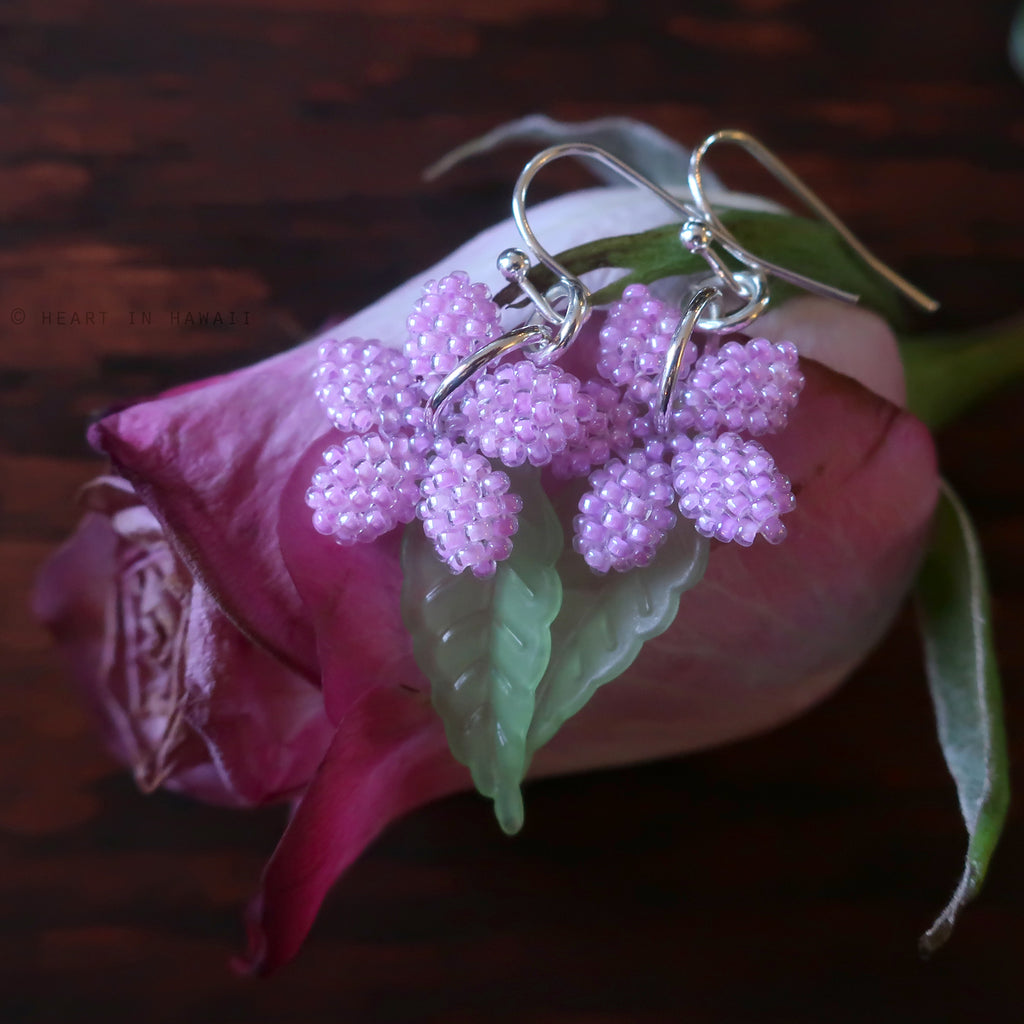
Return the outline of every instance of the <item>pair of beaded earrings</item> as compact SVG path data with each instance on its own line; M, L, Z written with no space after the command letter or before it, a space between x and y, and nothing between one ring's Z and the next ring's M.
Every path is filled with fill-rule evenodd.
M497 258L500 272L533 306L527 323L506 332L501 325L501 311L486 287L458 271L427 283L407 320L403 348L355 338L323 342L314 376L317 397L344 438L327 449L306 496L316 530L344 545L369 542L418 516L439 557L455 572L489 577L511 552L522 505L502 467L543 466L558 480L590 475L574 523L574 548L598 574L648 565L680 514L704 537L750 546L758 535L775 544L787 535L781 517L795 507L790 484L758 437L782 430L804 384L794 344L728 337L754 322L769 305L769 275L819 295L855 302L857 297L754 255L734 238L711 207L704 188L701 163L714 143L740 145L835 229L865 262L914 303L929 311L937 305L872 255L803 183L755 138L729 129L712 134L693 152L689 169L689 201L680 200L601 148L580 142L553 146L536 155L522 170L513 196L513 217L528 251L557 278L546 294L531 279L531 258L524 249L508 249ZM593 309L591 292L539 243L525 216L526 189L541 167L567 155L597 160L658 197L683 219L680 244L707 262L711 276L696 283L682 310L665 304L640 283L627 287L609 310L590 360L596 372L587 380L568 372L556 361L578 338ZM715 244L744 268L732 270Z

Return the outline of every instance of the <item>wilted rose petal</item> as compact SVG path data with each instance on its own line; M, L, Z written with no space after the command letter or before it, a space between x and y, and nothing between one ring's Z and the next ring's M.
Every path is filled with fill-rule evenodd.
M176 557L155 518L123 479L108 477L92 482L83 495L89 512L75 534L45 566L36 585L35 612L53 632L79 686L97 716L107 746L118 759L129 765L144 792L163 786L212 803L245 806L281 799L303 787L314 773L333 734L318 689L243 636Z

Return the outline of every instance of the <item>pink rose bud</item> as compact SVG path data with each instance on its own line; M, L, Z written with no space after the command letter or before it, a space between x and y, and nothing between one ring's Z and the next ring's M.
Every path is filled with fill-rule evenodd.
M305 493L325 451L342 436L331 428L311 381L322 342L367 337L399 349L422 281L460 266L472 280L500 286L492 261L515 234L503 223L363 312L296 349L249 368L136 405L98 422L89 435L119 473L92 486L82 527L42 572L36 602L100 716L110 746L146 787L160 783L217 803L248 804L294 796L295 809L250 910L249 970L268 972L296 954L331 883L391 820L420 804L471 784L468 771L452 759L400 615L400 529L369 543L342 546L314 530ZM924 425L901 409L902 376L892 333L870 312L800 299L757 321L757 337L797 344L807 385L770 449L798 499L783 544L714 545L704 581L684 595L674 625L644 647L626 674L605 686L534 758L531 774L550 774L679 754L762 731L789 719L829 693L874 646L904 598L923 550L938 488L933 445ZM667 216L655 200L633 189L598 189L537 207L533 227L556 247L663 223ZM580 452L606 435L613 410L602 408L601 430L574 443ZM571 508L562 526L571 544Z

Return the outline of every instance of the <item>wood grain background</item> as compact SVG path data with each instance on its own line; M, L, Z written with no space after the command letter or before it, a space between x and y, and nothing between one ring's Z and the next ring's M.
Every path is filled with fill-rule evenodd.
M791 726L756 741L680 761L530 786L525 833L506 841L483 802L469 795L437 803L391 828L335 890L299 960L268 983L234 979L225 964L241 941L240 912L283 823L281 811L233 815L162 794L144 799L100 749L25 601L36 566L74 524L73 491L99 468L83 442L83 426L95 410L280 351L333 315L354 311L504 215L525 149L496 154L426 186L420 171L448 149L504 120L539 110L570 120L619 113L643 118L689 143L722 126L744 127L769 142L876 250L945 303L936 327L965 328L1015 313L1024 305L1024 90L1005 59L1013 3L897 0L704 0L682 3L611 0L162 0L9 0L0 4L0 392L0 566L0 642L0 1021L7 1022L524 1022L552 1024L1017 1020L1024 987L1024 824L1015 809L987 887L942 955L922 964L914 943L956 881L964 842L955 799L938 751L910 616L836 698ZM990 566L1018 789L1024 779L1024 487L1019 388L993 400L939 437L944 469L976 515ZM198 310L249 311L248 326L189 330L169 316ZM58 313L106 312L105 323L61 325ZM763 189L753 170L736 165L729 183ZM545 186L554 190L586 177L559 170ZM151 325L130 324L130 311L153 311Z

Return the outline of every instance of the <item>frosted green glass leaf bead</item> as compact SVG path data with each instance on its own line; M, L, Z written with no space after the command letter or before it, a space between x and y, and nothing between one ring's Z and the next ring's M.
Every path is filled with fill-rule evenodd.
M529 756L550 740L565 721L577 713L602 685L618 677L632 664L644 643L664 632L675 619L681 594L701 581L707 564L709 542L697 534L687 522L681 522L669 531L654 560L646 567L599 576L590 571L576 553L568 550L557 563L563 586L562 608L551 626L552 656L537 690L534 717L527 740Z
M416 661L431 683L432 701L443 721L452 756L469 767L477 790L493 799L500 826L510 834L520 830L524 817L519 785L527 769L526 738L534 712L535 689L544 674L551 652L550 626L561 605L562 587L555 565L563 547L563 531L552 506L541 487L539 470L511 470L512 489L524 499L511 556L498 564L494 577L479 579L468 573L452 576L417 523L409 525L403 538L402 616L411 635Z

